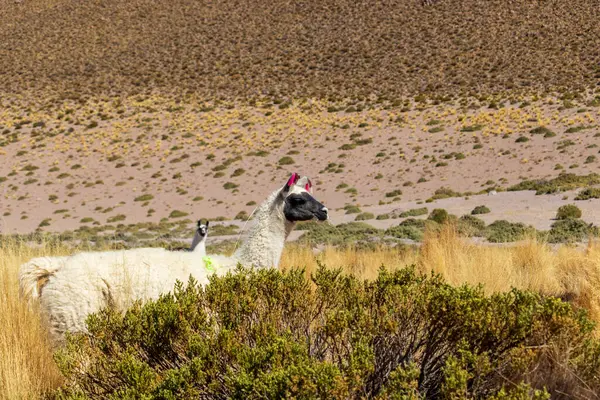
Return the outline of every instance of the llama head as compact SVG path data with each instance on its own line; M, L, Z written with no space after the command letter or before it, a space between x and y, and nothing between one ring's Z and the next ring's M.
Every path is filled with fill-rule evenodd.
M321 203L312 196L312 184L308 176L300 177L297 173L293 173L281 191L284 204L283 211L285 217L289 222L306 221L311 220L315 218L321 221L328 220L328 209Z
M206 220L206 224L204 224L203 225L202 220L198 220L197 223L197 230L198 234L202 237L204 237L207 235L208 231L209 222L210 221Z

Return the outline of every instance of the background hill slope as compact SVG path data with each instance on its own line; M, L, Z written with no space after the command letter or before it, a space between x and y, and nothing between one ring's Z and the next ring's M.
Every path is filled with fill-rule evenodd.
M427 7L417 0L357 1L353 0L289 1L226 0L214 1L173 0L166 2L143 0L121 1L27 0L19 2L2 1L0 9L0 90L21 92L25 89L60 89L79 93L128 94L154 89L184 91L189 90L211 97L252 97L261 95L322 98L361 97L373 94L384 97L433 92L439 96L474 91L483 94L512 89L554 89L563 87L574 90L596 85L600 77L600 2L584 0L515 1L444 0Z

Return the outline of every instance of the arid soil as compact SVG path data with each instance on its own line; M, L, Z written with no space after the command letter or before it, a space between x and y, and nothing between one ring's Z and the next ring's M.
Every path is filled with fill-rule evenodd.
M244 221L261 200L295 171L313 178L317 196L331 208L334 222L356 218L343 207L351 204L375 214L416 206L443 207L462 213L476 200L493 208L487 217L529 221L536 226L546 227L557 206L572 199L517 193L478 200L473 193L509 188L525 179L552 178L564 171L582 176L597 171L600 93L598 87L600 52L599 9L595 3L583 0L563 1L394 0L381 2L337 0L305 3L241 1L194 2L175 0L167 2L99 0L80 2L69 0L0 0L0 229L4 233L71 230L79 227L204 218ZM441 188L455 197L438 202L424 203ZM596 221L591 207L582 217L591 223Z
M52 110L33 110L26 114L7 101L0 116L3 133L0 151L0 185L3 233L25 233L37 229L63 231L84 225L125 224L169 218L235 218L241 211L250 214L259 202L285 181L289 173L297 171L314 179L316 196L331 209L333 223L353 220L357 214L345 214L344 206L353 204L376 215L415 207L444 208L460 216L478 205L486 205L493 211L484 218L528 222L543 230L549 226L558 206L572 202L576 192L537 196L532 192L509 192L485 197L473 195L490 189L501 191L526 179L552 178L563 172L585 175L598 171L598 152L600 108L582 105L566 109L563 102L507 103L498 109L480 108L472 110L455 105L413 107L411 111L374 109L359 112L329 111L319 102L297 104L282 109L276 106L203 109L193 102L176 106L156 97L90 103L77 107L66 103ZM600 214L595 212L598 200L577 201L586 221L600 223ZM458 197L425 203L441 187L461 193Z

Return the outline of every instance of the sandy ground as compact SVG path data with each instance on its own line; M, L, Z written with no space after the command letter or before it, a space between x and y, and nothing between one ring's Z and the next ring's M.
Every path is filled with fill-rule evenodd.
M455 105L403 112L396 110L374 110L355 113L329 113L317 104L283 110L251 108L199 112L192 107L176 113L157 106L152 112L137 103L125 104L125 111L104 121L95 119L93 112L102 105L87 105L73 110L68 123L59 112L35 111L26 117L15 107L0 111L1 140L17 139L0 147L0 227L3 233L24 233L34 231L44 219L48 221L45 231L63 231L94 223L80 221L88 217L101 226L119 214L126 217L118 223L157 222L175 210L186 212L190 219L224 217L231 219L240 211L251 212L271 191L284 184L291 171L310 176L315 184L315 196L332 210L331 219L335 224L353 220L356 214L346 215L343 206L353 203L375 215L417 207L444 208L456 215L468 214L476 205L487 205L492 212L481 217L487 222L499 219L523 222L541 229L548 229L559 205L573 202L574 193L538 196L531 192L513 192L445 199L425 204L424 200L442 186L461 192L477 192L492 186L508 187L525 179L556 177L562 170L580 175L598 171L599 109L561 109L558 104L509 105L502 109L459 110ZM600 224L599 200L577 201L586 221ZM557 134L552 137L529 133L531 129L543 125ZM399 220L367 221L380 228L393 224ZM154 196L148 201L135 201L143 194ZM387 197L395 190L402 190L402 196ZM280 161L285 155L292 158L291 165ZM529 140L516 142L521 135ZM269 154L256 155L261 150Z

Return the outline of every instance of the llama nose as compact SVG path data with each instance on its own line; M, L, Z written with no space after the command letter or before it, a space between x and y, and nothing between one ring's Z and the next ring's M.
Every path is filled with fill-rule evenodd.
M324 207L320 210L323 211L324 213L328 213L328 208L326 207Z

